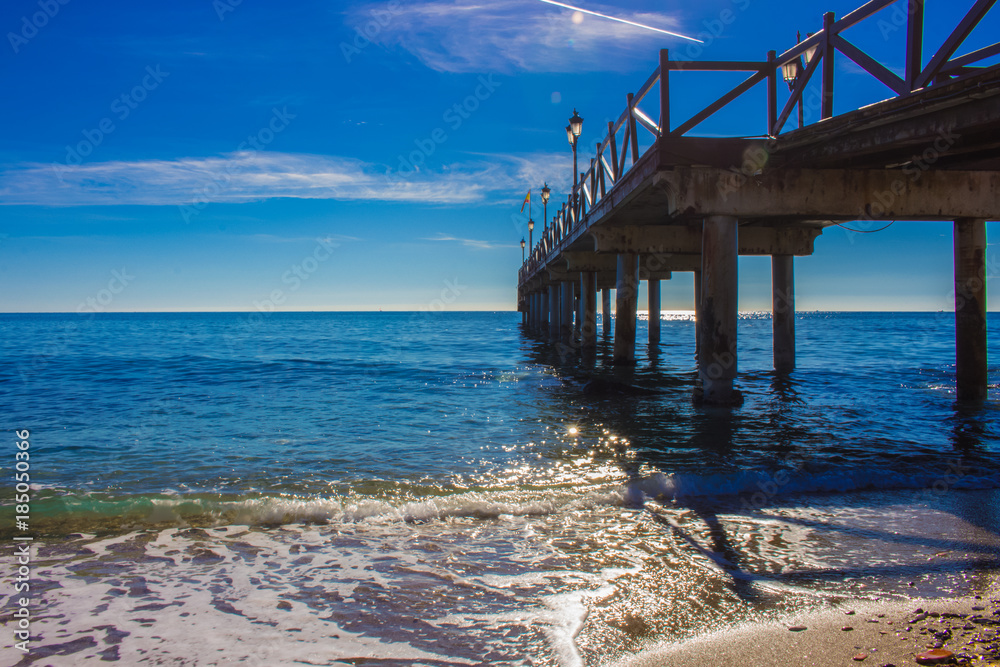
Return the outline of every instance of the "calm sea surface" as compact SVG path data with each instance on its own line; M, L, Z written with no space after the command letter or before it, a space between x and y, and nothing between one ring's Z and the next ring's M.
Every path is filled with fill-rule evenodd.
M0 450L0 538L4 567L14 572L14 536L32 535L32 652L1 648L0 664L79 665L88 657L139 665L421 664L602 665L696 634L858 596L949 595L979 590L1000 565L1000 317L990 314L990 402L966 409L954 401L954 314L805 313L797 318L798 369L787 379L771 372L771 323L768 315L741 317L738 385L747 400L737 409L697 408L690 400L695 374L693 321L686 315L664 315L660 345L647 347L645 322L640 322L637 368L611 371L609 338L587 359L524 332L517 313L314 313L258 315L228 314L0 315L0 399L6 443ZM30 430L31 529L17 531L14 513L15 430ZM587 395L581 387L595 375L659 391L648 395ZM17 598L8 585L0 593L6 617Z

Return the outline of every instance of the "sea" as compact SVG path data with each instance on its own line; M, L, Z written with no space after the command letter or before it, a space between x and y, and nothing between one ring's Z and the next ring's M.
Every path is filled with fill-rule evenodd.
M858 600L958 596L985 590L1000 566L1000 315L989 314L989 400L981 405L958 404L954 392L954 314L805 312L796 315L797 369L786 376L772 372L770 315L744 312L739 318L739 408L700 407L691 401L697 373L692 313L663 313L659 343L649 344L646 319L639 321L636 367L612 367L612 340L602 329L597 350L586 354L526 329L518 312L313 313L0 314L0 410L3 420L0 539L2 665L551 665L624 665L649 651L719 629L780 619L799 610L831 608ZM638 388L594 393L583 388L595 377Z

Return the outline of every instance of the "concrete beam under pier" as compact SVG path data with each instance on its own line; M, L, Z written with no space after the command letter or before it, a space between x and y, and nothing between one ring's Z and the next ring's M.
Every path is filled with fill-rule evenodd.
M635 365L636 312L637 308L638 282L638 258L636 254L624 253L618 256L618 260L616 295L616 310L613 361L614 365Z
M653 177L654 184L666 193L667 215L673 218L694 218L723 215L772 220L778 218L828 220L953 220L964 217L990 219L996 216L996 192L1000 191L1000 172L886 169L766 169L752 179L730 170L707 168L676 167L671 171L657 172ZM773 249L766 254L804 254Z
M954 221L954 253L956 340L956 380L957 398L961 401L982 401L986 399L988 387L986 265L986 227L984 219L965 218Z
M702 393L695 398L710 404L729 405L740 404L742 397L733 385L737 369L738 278L737 273L737 218L730 216L711 216L704 221L703 242L702 293L701 316L698 328L701 340L698 362Z
M702 228L696 225L671 225L667 226L621 226L592 229L591 233L598 253L639 253L656 260L657 268L676 271L693 271L701 269ZM754 226L741 227L738 242L739 255L764 255L783 254L804 256L813 254L814 239L822 233L821 227L813 225L776 227ZM593 255L589 253L563 253L567 254Z

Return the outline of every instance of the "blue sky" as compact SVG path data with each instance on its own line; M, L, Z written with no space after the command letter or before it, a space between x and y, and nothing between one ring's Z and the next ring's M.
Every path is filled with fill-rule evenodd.
M180 0L164 3L10 0L0 10L0 88L4 93L0 155L0 306L2 312L212 310L414 310L444 305L453 310L513 309L526 217L517 213L525 192L547 181L561 202L571 181L571 154L563 129L575 106L585 119L581 148L587 160L608 121L622 113L626 93L639 88L657 65L658 48L669 48L674 59L755 60L793 46L796 33L820 29L824 10L843 16L860 0L789 3L749 0L576 2L583 7L701 38L702 45L529 0L482 0L276 3L270 0ZM796 261L799 309L947 310L952 308L950 223L897 223L881 233L858 235L830 227L816 242L816 254ZM889 96L889 91L842 56L837 61L837 113ZM882 18L851 33L855 42L898 69L902 62L903 35L887 9ZM678 75L672 114L692 113L735 82L731 76ZM763 89L692 134L760 133ZM741 310L769 308L769 260L741 257ZM927 57L965 10L928 0ZM679 274L662 288L665 309L691 308L691 274ZM1000 30L995 8L962 52L992 42ZM989 246L990 290L1000 272L1000 252Z

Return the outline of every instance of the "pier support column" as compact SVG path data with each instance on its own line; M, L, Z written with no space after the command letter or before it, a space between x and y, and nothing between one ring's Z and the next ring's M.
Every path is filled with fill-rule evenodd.
M597 318L596 314L597 300L597 276L595 272L582 272L581 277L581 295L582 311L581 340L582 348L587 349L596 348L597 340Z
M560 290L559 285L554 283L548 286L549 314L549 336L553 339L557 339L560 332Z
M954 222L955 314L956 318L956 378L957 398L961 401L981 401L987 398L987 339L986 316L987 309L986 290L986 225L983 219L962 218Z
M655 344L659 343L661 322L660 318L661 308L661 300L660 293L661 281L651 279L647 281L648 301L648 324L649 344Z
M733 386L737 368L738 277L737 272L738 244L738 220L731 216L711 216L704 221L702 245L702 299L701 308L702 322L698 328L702 340L698 359L699 373L702 383L700 399L706 403L729 405L740 403L741 395Z
M772 271L772 312L773 334L773 357L774 369L780 373L790 373L795 367L795 311L794 288L794 257L790 255L771 255Z
M611 303L611 297L609 288L602 289L602 308L603 330L603 335L606 337L610 335L612 330Z
M561 293L560 334L560 340L570 344L573 337L574 282L565 281L560 284Z
M694 281L694 300L696 348L695 353L696 360L699 358L701 342L700 326L702 322L701 306L702 288L701 271L693 271Z
M547 331L549 318L548 306L548 289L543 287L539 295L539 302L540 306L539 313L539 325L538 329L540 333L544 335Z
M624 253L617 256L616 311L614 341L613 364L618 365L635 365L636 311L637 307L638 277L638 255Z
M575 336L580 337L582 336L582 327L585 319L583 291L582 274L581 275L581 282L575 285L575 290L577 299L576 304L574 330Z

